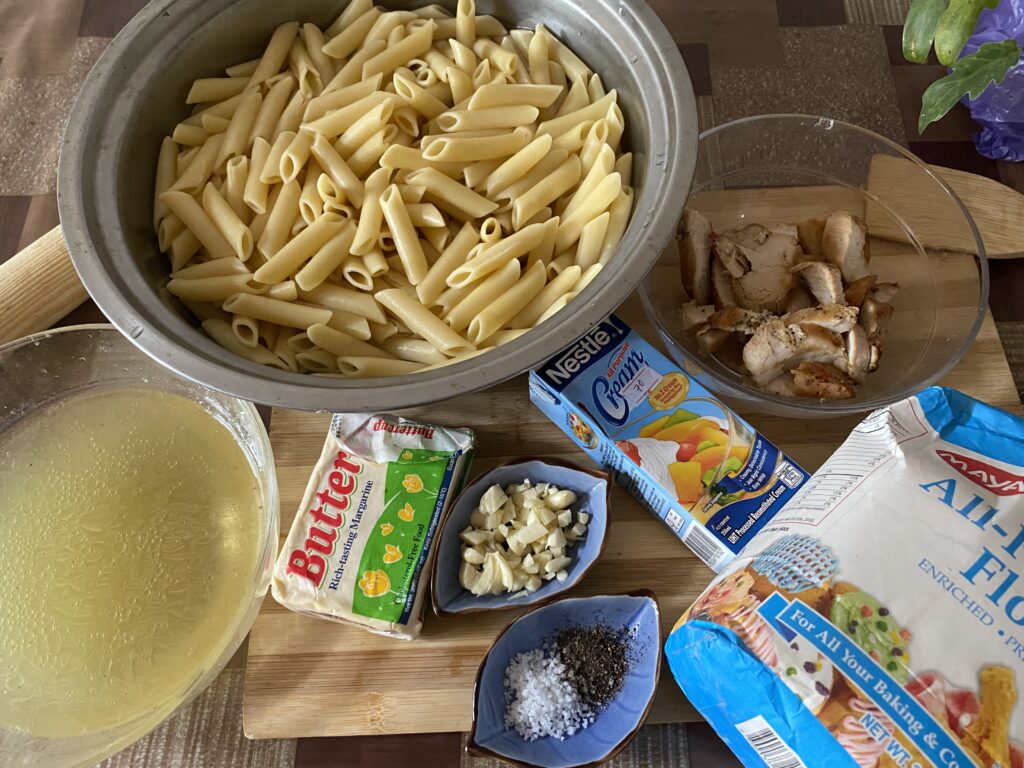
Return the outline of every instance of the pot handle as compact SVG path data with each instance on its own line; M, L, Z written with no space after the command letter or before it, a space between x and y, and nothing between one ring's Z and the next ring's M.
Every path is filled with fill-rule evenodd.
M71 260L59 225L0 265L0 344L47 329L82 303L89 295L80 281Z

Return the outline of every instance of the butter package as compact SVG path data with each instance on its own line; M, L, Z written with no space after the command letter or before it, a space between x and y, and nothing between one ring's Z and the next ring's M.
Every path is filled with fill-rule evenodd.
M681 689L746 766L826 766L838 768L1018 768L1024 767L1024 709L1019 701L1017 676L1024 661L1024 434L1024 420L946 388L934 387L868 416L753 542L750 550L716 578L676 624L665 645L665 657Z
M531 400L598 463L614 471L621 483L709 566L718 571L727 565L809 477L799 466L613 314L567 348L530 373Z
M375 633L413 640L420 632L435 532L447 508L460 491L472 458L475 437L470 430L440 427L386 415L336 414L286 541L273 571L272 596L286 608L321 618L357 624Z

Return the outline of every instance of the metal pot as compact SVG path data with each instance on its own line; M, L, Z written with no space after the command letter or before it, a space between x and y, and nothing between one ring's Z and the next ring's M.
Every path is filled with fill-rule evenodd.
M98 61L83 88L68 123L59 166L59 211L68 248L87 290L113 323L147 354L179 374L213 388L257 402L300 409L374 411L422 405L491 386L536 365L577 338L626 299L650 269L675 230L694 173L697 141L696 105L689 78L673 39L644 0L478 0L478 13L495 15L510 27L543 23L598 72L607 88L616 88L627 123L626 141L634 153L635 211L617 253L581 296L540 327L493 351L462 363L423 373L374 379L326 379L272 369L234 356L203 334L185 308L165 290L169 263L158 251L152 224L154 173L160 142L186 114L185 97L191 81L260 55L275 26L292 19L327 25L340 11L338 0L153 0L121 31ZM404 8L424 3L388 0L389 7ZM456 0L441 0L453 11Z

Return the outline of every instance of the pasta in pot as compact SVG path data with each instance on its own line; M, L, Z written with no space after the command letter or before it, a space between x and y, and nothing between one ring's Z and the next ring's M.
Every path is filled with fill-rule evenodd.
M463 361L516 338L561 310L592 281L615 252L633 213L632 154L619 150L625 128L615 89L606 91L600 77L544 27L507 31L495 17L477 15L474 0L459 0L454 17L437 4L412 11L390 11L367 0L353 0L328 27L289 22L275 29L261 57L228 68L223 75L195 80L185 100L194 110L161 144L156 173L153 224L172 268L167 290L183 301L215 342L253 362L317 376L370 377L401 375Z

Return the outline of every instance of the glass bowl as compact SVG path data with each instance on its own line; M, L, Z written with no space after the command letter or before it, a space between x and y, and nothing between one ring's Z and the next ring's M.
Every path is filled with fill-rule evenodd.
M211 683L241 644L255 618L268 587L278 541L278 493L272 453L265 427L253 405L176 377L133 346L113 325L82 325L40 333L0 347L0 436L36 411L83 392L104 389L153 389L182 396L200 405L231 433L246 457L254 475L261 504L260 529L256 538L258 548L245 604L239 605L233 621L225 626L209 666L200 669L191 680L183 678L175 696L110 728L69 737L41 737L0 725L0 767L41 766L56 768L91 766L143 736Z
M681 305L689 300L680 282L679 253L673 245L666 249L639 289L644 308L671 357L710 390L751 409L794 418L822 418L867 411L896 402L938 381L960 360L977 336L988 305L989 277L984 247L970 214L955 193L920 160L892 141L859 127L828 118L800 115L764 115L737 120L706 131L700 135L697 171L687 206L707 216L716 233L750 224L794 223L844 208L867 221L871 259L869 270L882 282L897 282L900 288L885 335L879 367L859 385L854 399L822 400L765 393L719 359L703 355L681 321ZM959 251L927 249L922 243L941 243L953 241Z

